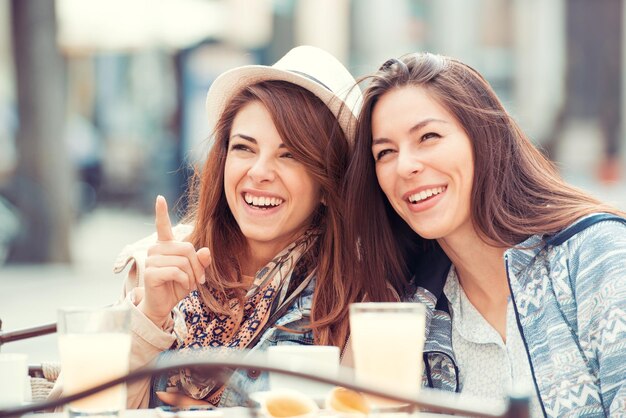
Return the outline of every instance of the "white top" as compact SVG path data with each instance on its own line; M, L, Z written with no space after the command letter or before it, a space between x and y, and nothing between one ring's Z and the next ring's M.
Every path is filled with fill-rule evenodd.
M462 393L487 398L503 400L512 389L529 391L532 395L530 409L530 417L543 417L533 380L528 357L517 323L513 305L510 299L507 307L506 344L498 333L486 320L471 303L459 283L454 265L450 270L444 288L444 293L448 299L452 321L452 345L459 372L460 389Z

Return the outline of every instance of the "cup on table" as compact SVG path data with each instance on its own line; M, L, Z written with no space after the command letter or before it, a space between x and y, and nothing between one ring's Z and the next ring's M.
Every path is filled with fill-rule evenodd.
M22 404L27 401L26 396L27 390L28 376L27 355L19 353L0 353L0 407L13 406Z
M269 363L274 366L285 369L332 378L336 378L339 370L339 359L340 355L339 348L335 346L305 345L280 345L269 347L267 353ZM316 399L324 399L326 395L334 386L278 373L269 373L269 385L271 390L282 389L295 389Z
M66 308L58 310L58 340L64 391L65 395L73 394L122 376L129 372L129 359L131 342L130 331L130 312L127 307L115 306L103 308ZM116 416L126 407L126 387L122 384L68 404L70 417L78 416L82 417L100 415Z
M407 397L414 397L419 393L422 379L422 357L425 335L425 306L418 303L384 303L356 303L350 305L350 316L351 342L354 355L355 378L358 383ZM371 405L379 407L398 406L395 402L376 397L368 396Z

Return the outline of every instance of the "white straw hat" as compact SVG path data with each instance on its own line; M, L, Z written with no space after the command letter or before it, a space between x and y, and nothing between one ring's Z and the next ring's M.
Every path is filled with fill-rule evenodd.
M354 131L354 126L362 100L361 90L356 84L355 80L346 68L331 54L321 49L310 46L299 46L291 50L272 66L254 65L238 67L225 72L218 77L212 84L207 94L206 105L210 128L212 133L225 107L234 95L246 87L264 81L286 81L302 87L311 92L324 102L336 117L344 132L351 142Z

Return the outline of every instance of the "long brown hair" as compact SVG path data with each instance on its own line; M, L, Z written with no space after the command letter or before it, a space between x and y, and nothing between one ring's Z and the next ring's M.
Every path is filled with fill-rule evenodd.
M364 92L364 101L358 121L354 152L346 176L346 190L348 226L348 239L360 239L359 251L362 259L352 270L352 274L383 274L387 272L394 278L407 272L407 261L412 251L428 242L419 238L391 207L378 184L371 150L372 136L371 129L372 113L380 97L391 90L406 86L417 86L424 89L456 118L471 140L475 164L471 198L471 213L472 221L485 240L494 245L508 247L517 245L531 235L556 233L581 217L596 212L622 213L564 182L553 164L535 147L506 110L487 81L474 69L454 59L428 53L417 53L389 60L373 75L366 78L370 82Z
M358 299L361 292L356 283L343 280L341 252L343 241L342 201L339 194L341 177L347 165L348 142L336 118L324 103L309 91L293 84L281 81L266 81L249 86L234 96L217 122L213 144L203 169L195 172L190 193L191 211L189 216L195 227L190 240L196 248L208 246L212 254L212 263L206 274L207 283L199 289L203 300L211 311L231 315L228 305L229 300L236 299L242 302L245 292L241 278L240 260L247 256L247 243L228 206L224 190L224 170L230 133L235 116L249 102L258 101L267 109L286 147L321 187L323 200L310 220L322 232L316 243L306 254L310 265L317 269L311 316L311 325L316 343L343 346L347 333L347 305Z

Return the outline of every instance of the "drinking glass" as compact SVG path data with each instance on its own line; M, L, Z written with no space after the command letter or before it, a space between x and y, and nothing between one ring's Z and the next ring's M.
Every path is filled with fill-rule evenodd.
M130 332L130 312L127 307L119 306L102 308L66 308L58 310L59 351L63 376L64 394L70 395L122 376L129 372L129 360L131 341ZM124 409L126 404L126 386L122 384L69 404L69 417L110 416L118 416L120 411Z
M30 387L28 384L28 372L27 355L19 353L0 353L0 407L22 405L26 400L26 394Z
M425 335L425 306L418 303L358 303L350 305L350 326L355 365L355 379L359 383L407 397L414 397L419 393L422 379L422 357ZM369 396L371 405L382 408L399 405L392 401Z

